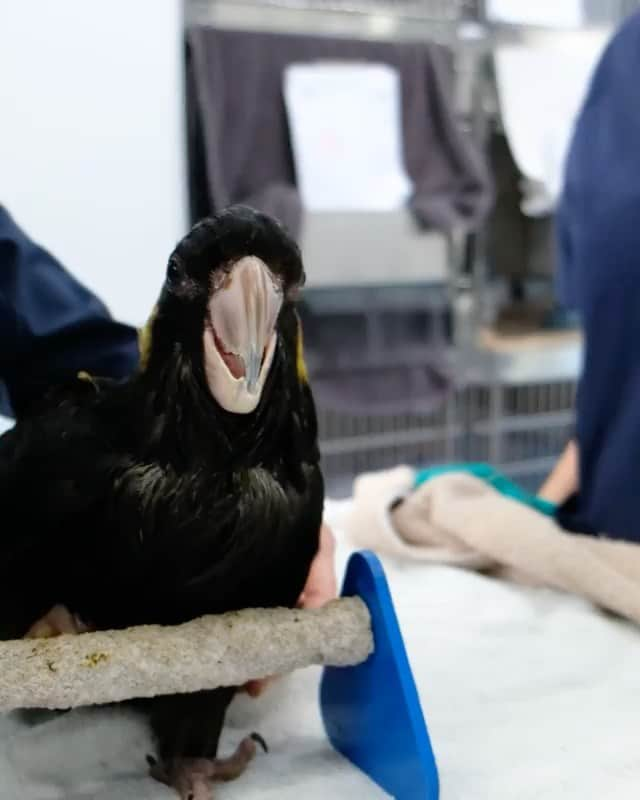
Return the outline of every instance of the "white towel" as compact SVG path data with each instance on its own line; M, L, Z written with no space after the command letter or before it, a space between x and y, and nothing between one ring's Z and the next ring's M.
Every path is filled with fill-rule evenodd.
M640 624L640 546L636 543L568 533L562 530L554 520L513 499L504 496L484 481L464 472L445 474L424 483L412 491L413 475L411 468L399 467L391 470L362 475L355 481L353 506L345 525L352 545L406 560L439 562L503 575L517 580L571 592ZM392 501L404 495L405 499L399 506Z

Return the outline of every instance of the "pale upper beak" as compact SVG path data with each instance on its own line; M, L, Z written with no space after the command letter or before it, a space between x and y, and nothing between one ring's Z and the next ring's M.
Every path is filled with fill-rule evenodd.
M208 304L208 318L204 333L205 372L210 390L219 404L227 411L243 414L252 412L258 405L273 358L276 342L275 326L282 303L281 287L265 263L257 257L248 256L238 260L216 285Z

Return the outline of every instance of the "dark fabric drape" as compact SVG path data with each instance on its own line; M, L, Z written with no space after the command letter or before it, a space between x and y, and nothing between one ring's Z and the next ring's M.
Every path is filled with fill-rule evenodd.
M323 60L369 61L388 64L398 70L402 87L402 117L405 166L415 187L409 205L422 227L446 230L458 225L474 228L485 218L493 199L489 171L481 153L459 127L453 106L454 65L451 50L436 44L406 44L271 33L222 30L199 26L188 32L187 82L192 209L198 217L234 202L243 202L277 217L296 235L300 229L302 206L296 183L282 87L285 68L290 64Z

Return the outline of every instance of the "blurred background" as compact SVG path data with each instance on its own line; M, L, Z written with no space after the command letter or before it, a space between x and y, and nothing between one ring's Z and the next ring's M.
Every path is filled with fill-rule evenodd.
M0 200L32 237L48 248L125 322L142 325L157 295L169 250L194 220L234 202L245 202L280 218L301 243L308 277L302 305L308 362L318 405L324 465L331 495L348 495L355 474L400 463L423 465L455 461L489 461L528 488L535 490L572 434L575 385L581 362L580 323L556 305L554 286L554 214L573 125L599 55L620 21L640 4L633 0L222 0L4 0L0 5Z

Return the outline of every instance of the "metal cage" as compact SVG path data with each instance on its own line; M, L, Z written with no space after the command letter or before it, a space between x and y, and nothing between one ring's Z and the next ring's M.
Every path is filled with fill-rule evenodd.
M429 414L380 416L337 413L321 409L319 413L321 448L328 492L333 496L348 496L351 492L353 478L361 472L390 468L399 464L422 466L454 462L489 462L529 490L536 490L573 434L575 380L562 379L545 383L535 382L522 384L496 383L473 383L457 389L441 407Z

